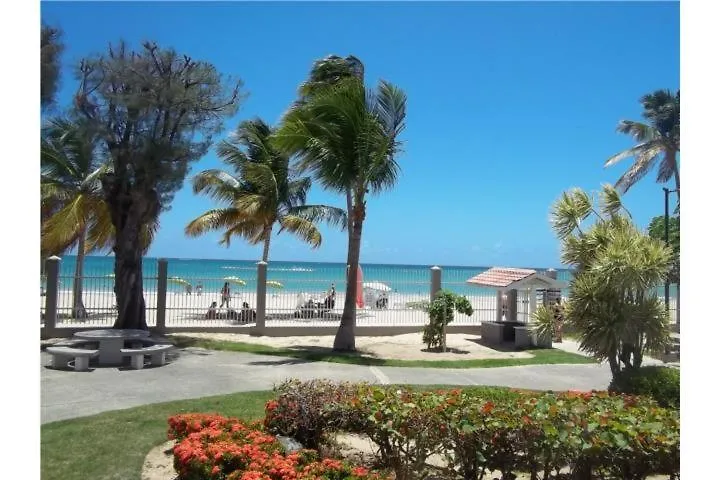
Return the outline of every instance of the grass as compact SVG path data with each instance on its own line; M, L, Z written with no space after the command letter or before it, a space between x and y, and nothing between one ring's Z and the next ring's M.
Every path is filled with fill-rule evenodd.
M46 480L118 480L139 479L144 459L151 449L167 440L167 420L170 415L186 412L215 412L248 420L260 418L264 415L264 403L273 396L271 391L259 391L171 402L109 412L87 417L50 423L41 426L41 479Z
M485 368L545 364L581 364L596 363L592 358L556 349L540 349L528 350L533 356L528 358L482 359L456 360L402 360L377 358L357 353L343 353L335 352L328 348L280 348L258 344L214 340L177 335L172 335L171 340L178 348L195 347L217 350L240 352L295 358L310 361L321 361L337 363L376 366L441 368Z
M145 456L151 449L167 440L167 419L174 414L188 412L218 413L227 416L234 416L248 421L264 417L264 403L274 395L271 391L255 391L149 405L128 409L114 411L86 417L49 423L41 426L41 479L46 480L124 480L140 478ZM482 392L489 398L501 398L511 394L510 390L502 387L457 387L466 390ZM455 388L449 385L414 386L419 389Z

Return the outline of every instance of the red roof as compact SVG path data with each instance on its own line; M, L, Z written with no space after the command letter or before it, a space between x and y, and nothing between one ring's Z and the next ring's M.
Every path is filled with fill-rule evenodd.
M537 273L535 270L528 269L512 268L494 267L468 280L467 283L490 287L505 288L514 283Z

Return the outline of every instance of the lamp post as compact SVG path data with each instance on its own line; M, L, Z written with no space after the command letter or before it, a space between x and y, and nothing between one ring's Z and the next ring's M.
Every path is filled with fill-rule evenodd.
M671 190L667 188L663 188L664 194L664 205L665 209L664 214L664 234L665 242L666 246L670 247L669 240L669 195L672 191L674 193L679 191L677 190ZM666 311L670 312L669 311L670 282L669 277L668 276L666 279L664 288L665 304Z

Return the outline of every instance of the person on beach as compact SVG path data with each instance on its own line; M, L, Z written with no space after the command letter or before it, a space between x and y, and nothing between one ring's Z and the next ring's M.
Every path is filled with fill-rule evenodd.
M185 285L186 295L191 295L192 293L192 285L190 284Z
M213 301L205 315L205 319L217 319L217 302Z
M201 295L202 293L202 283L200 282L198 282L196 286L196 291L197 295Z
M220 309L224 306L230 307L230 302L231 296L229 282L225 282L223 288L222 286L221 295L221 300Z

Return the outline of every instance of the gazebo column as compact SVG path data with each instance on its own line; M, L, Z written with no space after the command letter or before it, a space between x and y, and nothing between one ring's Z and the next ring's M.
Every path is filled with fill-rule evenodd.
M501 322L502 320L504 300L504 293L502 290L498 289L496 293L496 320L497 322Z
M527 322L530 323L534 322L534 315L536 311L537 305L537 288L533 285L528 289L529 293L529 301L528 318Z

